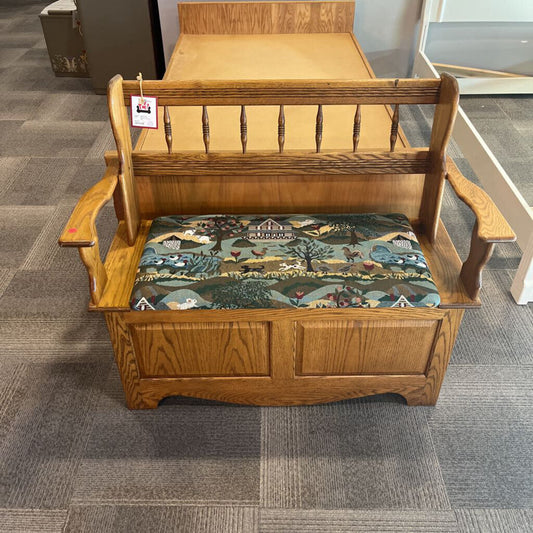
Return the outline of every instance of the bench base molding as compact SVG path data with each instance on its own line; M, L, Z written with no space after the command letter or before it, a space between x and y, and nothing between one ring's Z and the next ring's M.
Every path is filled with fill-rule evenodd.
M432 405L436 403L463 314L463 309L389 309L326 311L282 312L267 310L213 311L155 312L115 311L105 312L106 319L129 409L156 408L162 398L178 395L235 403L267 406L316 404L384 393L394 393L403 396L409 405Z

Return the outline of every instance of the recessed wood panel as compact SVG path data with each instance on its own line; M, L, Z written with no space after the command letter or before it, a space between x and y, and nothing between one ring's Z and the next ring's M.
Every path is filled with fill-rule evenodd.
M438 330L439 320L371 320L369 321L312 321L299 323L297 331L297 375L346 375L369 374L421 374L425 372L434 344L435 336Z
M140 372L142 377L245 376L265 376L269 374L269 323L253 323L241 322L222 323L173 323L131 324L130 328Z

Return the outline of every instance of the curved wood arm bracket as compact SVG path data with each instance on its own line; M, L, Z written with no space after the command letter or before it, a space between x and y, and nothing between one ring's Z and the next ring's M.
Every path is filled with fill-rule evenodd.
M95 246L89 247L79 247L78 250L82 261L86 267L89 278L89 284L91 300L91 307L96 307L101 299L104 289L107 283L107 275L104 264L102 263L100 255L98 242L96 242Z
M476 219L472 234L469 256L463 264L460 275L462 281L467 292L472 299L477 299L482 285L482 270L492 255L494 243L485 241L479 237L478 224Z
M460 275L466 290L471 298L476 299L482 285L482 271L492 254L495 242L512 242L516 240L516 236L505 219L487 193L464 177L452 160L448 158L447 165L447 173L446 177L457 195L473 212L476 217L476 222L473 229L469 256L463 264Z
M117 164L111 164L107 169L103 178L83 195L76 206L59 240L60 246L73 247L78 247L81 259L88 270L91 299L91 306L97 306L107 281L107 275L100 257L98 237L96 230L96 218L101 209L111 198L118 182L118 168Z

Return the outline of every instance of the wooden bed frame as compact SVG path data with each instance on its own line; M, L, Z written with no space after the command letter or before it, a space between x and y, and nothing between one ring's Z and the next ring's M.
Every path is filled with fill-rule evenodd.
M400 393L411 406L435 404L465 308L478 308L481 273L495 242L514 241L514 234L488 196L462 176L445 152L459 102L456 80L444 74L441 80L375 80L352 33L353 2L254 3L179 5L182 32L164 81L144 81L143 94L158 97L164 130L143 132L136 149L132 149L127 110L130 95L139 93L139 83L114 77L109 84L109 110L117 151L106 154L107 169L103 179L81 197L60 239L60 245L77 247L90 277L91 309L105 314L129 408L155 408L165 396L181 395L256 405L289 405L325 402L381 393ZM312 213L401 212L410 217L442 299L440 308L364 309L277 309L133 311L128 307L135 274L152 218L168 214L243 213ZM470 255L463 265L439 217L445 178L476 216ZM398 124L402 104L436 104L430 147L410 148ZM100 259L95 221L102 206L113 197L119 224L104 265Z

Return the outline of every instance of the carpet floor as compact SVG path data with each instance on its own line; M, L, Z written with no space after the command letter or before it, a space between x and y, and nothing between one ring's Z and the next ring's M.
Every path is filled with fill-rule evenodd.
M103 174L103 151L113 146L104 97L93 95L89 80L53 77L37 14L47 2L24 0L0 0L0 307L0 532L276 532L397 532L514 533L532 531L533 417L533 306L516 307L508 291L521 255L517 245L499 246L484 275L483 309L467 312L437 406L408 408L400 398L387 395L311 407L267 408L236 406L177 398L166 399L156 411L128 411L102 316L87 312L88 294L86 275L75 251L57 247L57 238L79 196ZM466 104L504 164L530 199L533 127L532 98L486 99L482 109L470 98ZM447 190L443 218L461 255L467 254L472 216ZM428 116L416 106L403 112L401 123L414 145L428 140ZM107 206L98 223L105 250L115 227L113 209ZM450 151L467 176L476 179L456 145Z

